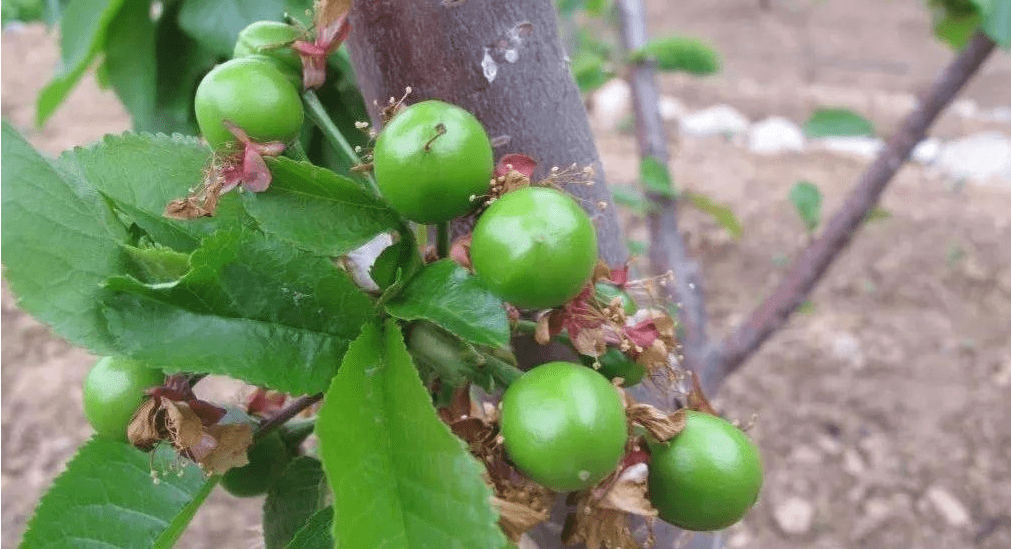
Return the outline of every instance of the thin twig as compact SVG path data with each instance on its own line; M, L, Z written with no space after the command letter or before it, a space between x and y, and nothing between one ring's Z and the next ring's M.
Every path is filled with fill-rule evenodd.
M342 153L352 166L360 164L361 160L354 148L337 127L332 120L314 90L305 90L302 95L305 110L309 117L320 130L333 147ZM379 195L379 190L369 174L361 174L366 184L366 190L377 196Z
M323 398L323 393L313 395L308 395L297 398L275 415L270 418L263 421L256 429L254 433L254 439L260 439L278 428L310 406L319 401Z
M942 71L920 103L905 119L900 128L864 173L846 201L835 213L822 234L811 243L792 264L780 284L731 334L708 350L701 363L700 373L705 391L712 395L726 376L738 369L772 334L784 325L788 318L806 299L833 261L846 246L876 203L884 189L909 156L916 144L920 142L935 119L979 68L994 48L994 42L981 32L977 32L956 59Z
M677 198L653 192L647 189L645 193L647 199L656 207L651 209L647 218L651 242L649 253L653 273L673 272L674 281L665 287L669 298L677 304L680 323L684 330L684 352L686 364L693 368L708 344L706 329L707 318L699 265L690 257L686 243L678 227ZM659 109L658 95L654 70L652 64L645 62L632 65L629 77L635 114L639 154L642 159L651 157L665 166L669 162L667 139ZM646 44L647 38L644 9L640 0L620 0L617 4L621 17L621 33L623 46L627 52L636 51Z

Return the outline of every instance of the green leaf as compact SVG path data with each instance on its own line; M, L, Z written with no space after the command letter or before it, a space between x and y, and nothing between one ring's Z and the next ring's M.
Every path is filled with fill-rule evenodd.
M873 125L869 120L850 110L839 108L822 108L816 110L804 125L804 133L811 138L842 136L873 136L875 132Z
M674 198L673 183L666 164L651 156L645 156L640 160L639 172L643 187L647 193L652 193L667 198Z
M210 156L210 151L195 138L189 137L126 133L119 136L106 136L102 141L87 148L76 148L62 154L58 161L62 169L75 174L104 195L156 241L179 251L192 251L199 243L199 239L222 226L237 225L240 211L225 204L235 197L227 196L215 217L182 221L166 218L162 214L169 201L186 196L191 188L199 184L203 176L203 169Z
M169 133L176 132L191 135L198 133L193 104L196 88L202 76L211 69L218 60L218 56L184 33L178 24L178 14L184 2L177 1L163 4L165 11L157 22L156 49L157 84L155 102L156 115L150 128L144 128L135 124L138 128Z
M1011 47L1011 2L1004 0L985 0L988 5L984 12L982 24L982 28L985 33L1000 46L1004 48ZM984 0L976 0L977 3L983 4Z
M3 260L11 289L19 297L19 306L52 328L59 335L98 354L107 354L111 349L111 339L104 327L98 305L102 282L108 277L126 272L127 260L121 247L127 238L126 230L117 220L97 192L81 179L60 171L44 159L8 124L4 121L2 141L2 237Z
M146 283L154 283L171 282L185 275L189 268L189 255L162 247L146 247L140 248L132 246L124 245L124 249L136 268L135 273L136 278Z
M976 12L966 16L960 16L946 15L943 12L935 17L933 28L935 36L953 48L957 50L964 48L970 38L979 26L981 18L980 14Z
M711 216L737 240L743 235L743 229L739 220L728 205L716 202L710 196L697 192L686 192L681 195L688 203Z
M152 457L128 445L95 437L84 444L39 503L25 533L21 547L74 548L88 547L127 548L169 547L217 480L205 480L198 467L191 465L184 468L179 475L174 473L161 475L158 485L151 480Z
M250 230L215 232L190 258L191 272L172 284L145 284L128 277L114 277L106 284L112 295L105 300L104 312L118 352L167 370L228 375L255 384L295 394L322 392L332 378L348 345L374 311L373 302L327 259L295 250L283 242Z
M310 517L303 528L297 532L293 539L286 547L286 549L333 549L335 546L331 532L333 520L333 508L329 506L318 511Z
M600 56L591 53L587 53L579 56L574 59L571 66L574 78L581 92L588 93L598 89L611 79L614 75L606 66L607 60Z
M213 490L220 482L222 476L213 476L208 479L190 501L176 516L153 544L151 549L171 549L186 530L196 513ZM175 453L170 447L165 448L172 457L174 463L177 458ZM168 471L173 474L178 475L177 471ZM160 448L155 452L162 452Z
M406 320L426 319L456 334L465 340L473 343L501 347L509 345L509 329L508 318L502 301L489 292L479 279L451 260L445 259L426 266L405 285L401 293L386 303L387 312L393 316Z
M822 195L817 186L807 181L800 181L794 185L789 194L789 197L805 225L808 232L813 233L819 225L821 220L821 211Z
M646 255L648 253L649 247L648 243L641 241L633 240L629 240L627 243L629 250L632 255L641 257Z
M891 213L887 210L879 206L875 206L868 212L864 219L864 222L867 223L875 221L887 219L891 217Z
M679 71L701 76L712 74L720 70L721 63L719 54L707 44L697 39L684 37L662 37L652 39L644 46L630 55L631 61L635 63L640 63L651 59L655 61L657 69L670 72Z
M351 347L325 398L317 424L323 466L334 495L336 510L333 527L334 542L344 547L424 548L441 547L492 549L505 546L505 539L497 524L497 514L490 505L491 491L482 479L483 468L438 417L412 363L396 321L389 320L383 325L369 323Z
M155 24L150 15L151 0L124 0L123 5L109 27L108 35L104 45L105 59L103 64L110 82L118 97L132 116L135 128L142 129L152 128L154 124L157 71L155 53Z
M651 209L651 205L640 192L632 187L621 185L609 185L615 203L630 209L630 210L638 215L644 215Z
M106 33L110 23L118 13L125 0L69 0L61 20L61 57L56 76L41 90L37 102L36 124L40 126L49 118L84 73L101 50L106 38Z
M262 20L281 21L286 12L297 16L312 8L312 2L308 0L185 0L179 15L179 24L188 34L207 48L224 57L230 57L239 32L251 23Z
M9 22L17 21L25 23L37 21L43 21L47 16L47 0L4 0L0 6L0 14L2 14L2 24L5 28Z
M271 485L264 502L263 513L264 540L266 549L283 549L306 524L315 513L324 508L327 494L325 479L320 461L304 455L292 461L275 483Z
M399 227L399 216L381 201L368 195L352 180L311 164L281 157L268 160L273 178L269 191L261 193L245 193L242 199L247 212L257 220L264 231L274 234L302 249L323 255L338 256L361 246L380 233Z

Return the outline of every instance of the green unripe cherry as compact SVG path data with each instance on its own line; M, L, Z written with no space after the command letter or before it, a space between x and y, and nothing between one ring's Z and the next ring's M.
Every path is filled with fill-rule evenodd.
M84 412L89 422L98 434L104 437L125 442L127 441L127 428L134 414L145 398L145 390L162 385L165 377L162 371L148 367L130 358L114 356L102 358L96 362L85 379L83 389Z
M589 281L597 261L597 240L594 226L586 212L569 196L552 188L528 187L505 194L499 198L481 215L474 229L470 250L473 269L493 293L519 308L542 309L562 305L577 295Z
M227 61L215 67L203 78L196 91L194 105L197 121L204 138L216 150L225 149L238 141L223 123L227 121L242 129L253 141L262 143L273 141L289 142L296 137L303 123L303 109L299 94L294 87L275 66L255 57L247 57Z
M711 531L723 529L739 521L757 500L763 481L762 463L757 446L739 429L724 419L705 413L686 410L686 423L683 431L667 443L650 444L651 461L649 467L648 496L662 519L683 529L695 531Z
M231 494L238 497L251 497L265 493L274 482L280 477L291 458L288 447L283 440L278 432L273 432L255 443L248 449L247 456L250 462L243 466L230 469L224 474L221 480L222 486Z
M615 470L623 455L628 436L628 426L621 397L608 380L592 369L576 364L564 362L551 362L533 368L509 386L503 397L500 425L506 451L513 462L522 473L543 486L559 492L583 489L594 485Z
M489 138L480 122L469 112L457 106L437 100L428 100L410 106L397 113L378 134L373 152L374 178L383 196L397 212L412 221L429 224L440 223L470 213L488 192L493 171L493 153Z
M645 366L637 363L615 347L609 345L603 355L596 358L584 355L580 356L584 364L589 367L594 367L595 363L599 363L598 372L610 380L620 376L623 380L622 387L631 387L639 383L645 376L647 371Z
M242 30L238 35L233 52L233 58L240 58L252 56L258 56L272 64L298 88L302 83L302 62L300 56L290 45L295 41L303 38L303 32L297 27L280 22L272 21L259 21L251 24Z

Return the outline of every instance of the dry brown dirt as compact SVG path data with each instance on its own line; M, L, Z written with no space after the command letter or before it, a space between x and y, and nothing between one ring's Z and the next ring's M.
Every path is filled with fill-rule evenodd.
M794 548L1003 548L1011 545L1011 245L1011 183L958 184L920 166L907 166L888 190L882 203L892 217L868 225L830 271L806 312L797 315L724 388L716 402L732 418L759 417L752 432L766 458L766 485L756 509L723 537L728 547ZM725 101L754 118L780 114L801 122L816 104L844 105L859 109L887 132L952 54L929 39L927 18L918 1L773 1L770 12L759 9L757 0L718 2L648 2L652 33L683 31L711 39L726 57L724 73L706 81L664 76L661 88L698 108ZM717 335L738 322L779 279L788 261L807 239L786 198L790 186L802 177L821 185L827 212L838 205L866 162L820 152L760 157L724 138L671 140L677 184L703 191L731 205L745 226L744 238L734 242L702 215L687 211L684 225L705 270L712 329ZM35 502L89 431L81 412L80 383L93 357L53 337L46 328L17 310L5 288L2 311L2 546L14 547ZM34 97L56 63L52 37L35 27L2 34L2 113L47 154L128 128L128 121L113 95L88 78L43 130L31 128ZM200 512L179 547L256 547L259 500L237 500L217 493ZM986 108L1010 101L1011 55L998 53L964 95ZM597 133L604 166L612 182L627 183L635 179L635 144L630 136L602 130ZM934 133L949 138L984 129L1011 133L1009 126L946 114ZM642 236L641 224L629 219L628 234Z

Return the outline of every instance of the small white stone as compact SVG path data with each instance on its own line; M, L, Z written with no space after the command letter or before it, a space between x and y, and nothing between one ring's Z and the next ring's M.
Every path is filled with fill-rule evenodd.
M741 530L731 533L727 541L727 545L732 548L742 548L747 546L752 542L752 537L748 531L742 528Z
M835 335L832 340L831 345L831 352L834 358L848 363L855 368L862 368L865 364L865 358L860 341L852 334L847 332L842 332Z
M783 117L769 117L751 126L748 132L747 146L751 152L759 154L777 154L787 152L802 152L805 145L805 139L801 128L793 122Z
M975 101L968 99L961 99L954 102L950 105L949 110L958 116L965 118L975 118L979 113L979 108Z
M677 98L669 96L663 96L659 101L659 109L662 119L666 121L678 120L685 116L688 111L686 106Z
M849 474L856 477L860 477L865 472L867 468L866 464L858 452L851 448L847 448L843 454L843 469Z
M606 83L593 93L591 104L593 117L598 124L607 129L614 129L622 119L631 113L632 92L629 85L624 79L616 78Z
M748 126L748 119L737 110L728 105L721 104L692 113L684 117L681 121L680 129L683 134L690 136L701 137L717 135L733 135L744 132Z
M774 512L774 517L779 528L785 533L789 535L801 535L807 533L810 529L812 525L815 511L813 504L807 500L796 496L792 496L777 506Z
M826 434L823 434L818 437L817 442L818 444L825 453L832 455L838 455L843 449L842 444L834 438Z
M996 176L1011 177L1011 139L999 132L987 132L968 136L964 138L952 141L942 148L937 163L939 167L951 177L958 179L977 179L982 180Z
M875 157L880 151L884 147L884 143L881 139L867 136L840 136L821 138L813 141L812 144L817 148L837 153L868 159Z
M917 162L924 164L930 164L937 160L940 153L942 144L940 140L936 138L927 138L916 145L911 154L912 159Z
M970 522L970 517L968 512L964 505L953 495L942 487L936 485L929 488L926 493L926 497L941 516L951 526L956 527L968 525Z

